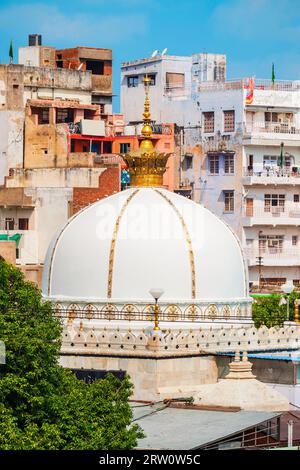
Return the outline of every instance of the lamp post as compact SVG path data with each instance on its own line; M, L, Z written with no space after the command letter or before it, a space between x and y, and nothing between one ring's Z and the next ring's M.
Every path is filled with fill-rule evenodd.
M282 285L282 289L285 294L287 294L287 321L289 321L289 297L291 293L293 290L293 285L288 283Z
M158 302L159 298L163 295L164 291L163 289L159 288L151 288L149 292L152 297L154 298L155 302L155 322L154 331L160 331L159 322L159 311Z
M300 323L299 320L299 299L295 299L294 304L294 319L295 323L299 324Z

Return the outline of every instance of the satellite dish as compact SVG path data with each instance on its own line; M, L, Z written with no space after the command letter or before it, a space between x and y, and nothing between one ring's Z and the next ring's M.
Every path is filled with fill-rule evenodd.
M152 54L151 55L152 58L157 56L159 52L159 50L154 50Z
M168 50L168 48L166 48L162 51L161 55L163 56L166 55L166 54Z

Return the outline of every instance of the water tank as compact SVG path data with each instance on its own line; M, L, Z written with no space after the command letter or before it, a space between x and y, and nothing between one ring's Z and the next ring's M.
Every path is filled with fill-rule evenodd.
M42 44L42 35L40 34L29 34L28 38L28 42L29 46L41 46Z

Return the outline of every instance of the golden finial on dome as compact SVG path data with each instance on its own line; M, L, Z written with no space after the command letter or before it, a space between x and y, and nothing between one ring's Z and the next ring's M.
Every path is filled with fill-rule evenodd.
M152 134L153 130L151 124L150 102L149 95L150 77L146 74L143 81L144 85L145 93L145 98L143 118L144 125L141 131L141 133L144 138L141 143L140 148L147 150L153 149L153 144L151 139L150 138Z
M145 92L145 97L143 117L143 126L141 132L141 138L138 151L131 152L122 156L127 165L127 168L130 175L130 186L162 186L163 182L163 175L166 170L166 164L168 159L171 154L161 153L155 150L153 143L154 140L152 136L153 130L151 120L149 90L151 79L148 75L145 75L143 80Z

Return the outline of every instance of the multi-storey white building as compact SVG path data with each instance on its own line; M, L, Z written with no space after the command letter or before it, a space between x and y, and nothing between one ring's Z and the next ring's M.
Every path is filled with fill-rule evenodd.
M224 80L226 75L226 56L215 54L200 53L189 56L180 56L158 55L154 57L127 62L123 63L121 67L121 113L126 112L127 123L140 121L139 104L143 99L143 78L146 73L151 77L150 87L151 115L154 122L175 122L179 126L185 126L199 124L196 102L191 100L192 92L200 82L210 80Z
M252 102L247 104L246 96L249 89L249 79L213 84L201 84L199 88L201 121L201 136L202 150L200 157L199 186L195 186L194 197L212 209L232 226L241 238L248 261L250 283L276 284L280 285L287 281L299 286L300 280L300 251L299 247L300 203L300 82L294 82L255 80ZM197 159L195 161L193 174L197 174Z
M167 103L163 86L153 84L151 107L156 120L159 112L169 112L168 120L182 126L179 141L181 160L180 175L182 187L189 189L192 199L205 205L224 219L239 235L248 261L250 284L281 285L287 281L299 286L300 282L300 81L275 81L254 79L253 88L250 79L225 81L220 78L226 74L226 61L219 55L218 78L215 72L194 80L196 54L192 60L190 80L186 71L184 85L177 93L170 94ZM134 104L136 88L126 89L125 73L133 73L131 69L125 72L123 63L122 70L122 108L126 121L135 121L138 116L130 102L129 93ZM142 67L137 71L138 77L148 71L147 67ZM216 81L205 81L212 78Z

